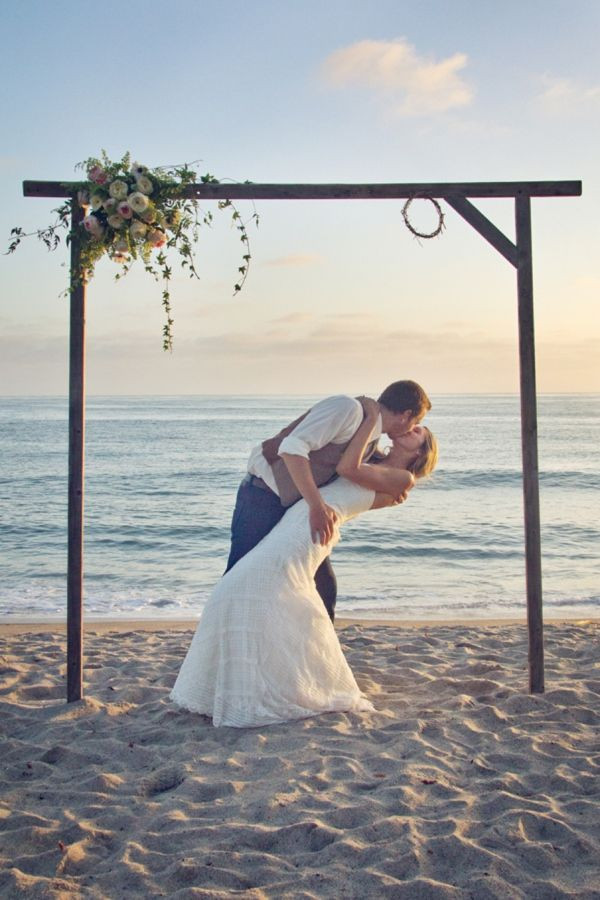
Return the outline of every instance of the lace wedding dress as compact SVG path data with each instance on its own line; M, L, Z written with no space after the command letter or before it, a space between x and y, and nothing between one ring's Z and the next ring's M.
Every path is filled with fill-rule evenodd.
M271 532L217 583L204 609L195 634L170 696L182 708L211 716L215 726L245 727L272 724L306 717L329 711L368 711L374 708L361 694L314 583L314 573L339 538L339 524L370 508L375 493L341 478L322 488L322 498L339 513L332 543L325 547L311 542L307 505L303 499L290 508Z

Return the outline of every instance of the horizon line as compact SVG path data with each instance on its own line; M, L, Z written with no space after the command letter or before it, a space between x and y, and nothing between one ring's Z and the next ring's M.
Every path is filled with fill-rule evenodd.
M86 393L86 399L106 397L227 397L282 397L333 396L345 393L340 391L334 391L329 393L303 392L255 392L204 393L200 392L138 393ZM503 396L520 397L520 391L445 391L441 392L429 391L430 395L441 396ZM4 394L0 393L0 399L46 398L51 399L69 399L69 393L52 393ZM572 391L538 391L536 396L600 396L600 390L580 391L574 390ZM353 395L354 391L349 391L348 395ZM379 392L367 392L374 394Z

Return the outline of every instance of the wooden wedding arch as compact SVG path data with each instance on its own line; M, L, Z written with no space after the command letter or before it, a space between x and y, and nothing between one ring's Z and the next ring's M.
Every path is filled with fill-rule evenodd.
M523 182L423 183L395 184L196 184L187 186L184 196L203 200L250 199L254 200L401 199L421 198L443 200L469 223L517 270L520 377L527 609L529 644L529 688L532 693L544 692L544 668L539 487L532 262L531 197L581 196L582 181L532 181ZM77 239L84 213L77 203L77 186L71 182L25 181L22 188L26 197L71 198L71 271L69 405L68 546L67 602L67 702L82 699L83 649L83 524L84 490L85 378L85 320L86 286L77 276L80 269L80 245ZM467 198L514 198L516 239L514 243Z

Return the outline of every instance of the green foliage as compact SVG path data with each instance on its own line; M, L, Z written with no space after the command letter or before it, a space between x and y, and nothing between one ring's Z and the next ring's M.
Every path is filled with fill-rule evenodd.
M85 180L67 185L73 195L54 211L57 217L53 225L28 233L18 226L11 230L7 254L14 253L24 237L36 236L50 252L57 249L63 233L66 245L78 241L80 270L72 273L70 291L93 277L96 264L105 254L120 267L114 279L119 280L127 274L135 260L141 259L146 272L163 284L162 301L165 317L163 329L163 349L171 351L173 344L170 286L172 267L168 261L168 250L178 253L180 266L188 271L190 278L199 278L194 259L194 245L198 242L201 226L210 227L213 221L213 213L200 209L197 198L185 196L187 188L195 184L220 184L219 179L208 173L199 177L191 164L149 169L132 162L128 152L119 161L111 161L103 149L100 158L91 157L75 166L86 173ZM246 223L231 200L218 201L218 210L230 210L232 225L239 233L244 250L233 295L241 290L247 277L251 258L247 228L248 222L260 223L255 210ZM74 205L78 204L87 210L91 200L95 208L85 216L82 228L71 231L71 215ZM123 201L128 210L118 208ZM123 198L117 197L120 187Z

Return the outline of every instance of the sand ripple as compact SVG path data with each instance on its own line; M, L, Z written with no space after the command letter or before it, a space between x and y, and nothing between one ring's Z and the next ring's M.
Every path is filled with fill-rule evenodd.
M600 629L594 624L547 625L547 693L534 696L527 694L527 646L524 626L350 626L340 632L351 666L378 711L360 716L336 713L293 723L249 730L215 729L205 718L175 709L167 698L192 634L165 630L87 635L86 699L76 704L64 704L64 638L52 633L14 635L2 638L0 665L0 707L2 733L0 827L0 894L4 897L120 897L131 896L283 898L473 898L600 899Z

